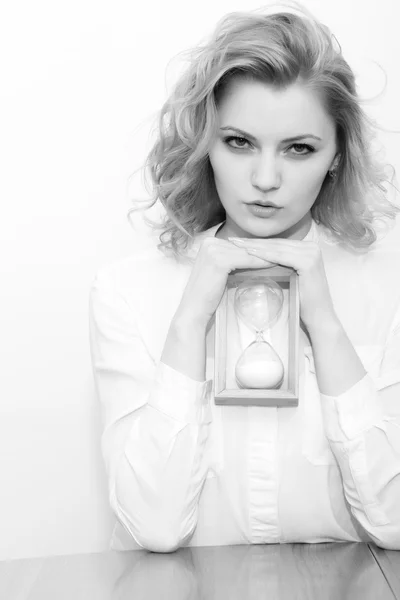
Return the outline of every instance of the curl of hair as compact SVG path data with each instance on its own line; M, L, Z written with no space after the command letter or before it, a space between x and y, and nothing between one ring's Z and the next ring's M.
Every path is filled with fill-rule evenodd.
M262 14L256 11L230 13L222 18L208 41L189 51L189 65L177 81L171 94L162 107L158 117L157 138L144 163L150 174L153 196L145 211L159 200L165 209L165 215L161 224L144 219L154 227L162 231L158 248L166 254L170 252L176 258L182 257L194 236L224 220L226 215L217 193L208 154L217 126L217 110L225 89L232 78L242 77L282 87L298 81L319 94L328 113L335 121L340 159L334 180L327 174L312 209L313 219L327 228L338 241L356 248L367 247L377 240L374 222L393 218L400 209L388 200L385 184L393 185L385 172L385 164L379 160L373 148L376 127L361 107L352 70L343 57L337 41L328 29L302 7L296 12L281 12Z

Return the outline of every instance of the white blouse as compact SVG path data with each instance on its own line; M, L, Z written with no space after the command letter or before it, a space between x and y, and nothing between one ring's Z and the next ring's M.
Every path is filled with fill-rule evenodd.
M367 371L364 378L338 397L325 396L318 391L312 349L302 331L298 407L219 406L214 403L213 387L214 365L214 318L207 331L206 382L196 381L160 362L170 323L177 309L192 267L165 255L155 247L109 263L98 269L91 286L89 307L90 345L94 378L103 418L102 450L108 479L110 504L117 518L110 547L115 550L142 548L165 553L184 545L195 546L294 542L371 541L384 548L400 550L400 244L395 240L378 242L366 251L353 251L333 241L326 229L314 223L305 238L319 242L335 310ZM228 338L240 353L255 337L245 326L228 329ZM196 236L190 255L195 256L205 236L214 236L221 223Z

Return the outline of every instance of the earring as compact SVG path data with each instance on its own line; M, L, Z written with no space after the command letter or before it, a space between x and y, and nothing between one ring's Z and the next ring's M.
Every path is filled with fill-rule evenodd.
M329 170L328 173L332 180L336 179L337 175L337 169L332 169L334 170Z

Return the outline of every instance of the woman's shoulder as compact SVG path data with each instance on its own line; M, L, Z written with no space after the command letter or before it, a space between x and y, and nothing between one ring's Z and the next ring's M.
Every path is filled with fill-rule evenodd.
M144 239L143 247L138 249L130 255L126 255L102 264L95 273L95 277L108 278L122 281L126 280L130 281L133 275L139 276L142 274L148 277L151 275L164 279L191 268L196 255L203 240L207 237L213 236L221 223L219 223L206 230L196 234L185 251L181 251L179 258L174 257L171 252L165 252L158 247L155 238Z
M356 249L344 244L335 241L332 235L323 231L320 237L320 244L326 273L332 293L338 298L342 298L349 303L354 301L376 303L377 306L398 306L400 302L400 276L399 272L400 256L400 223L392 223L389 228L377 230L377 240L368 247Z
M387 222L377 223L374 228L376 233L376 240L371 245L357 248L351 246L351 245L340 242L333 232L321 224L316 225L319 243L323 252L327 259L338 262L346 261L347 263L366 264L386 264L385 270L393 264L398 264L400 252L400 219Z
M149 244L131 254L122 256L104 263L98 267L94 274L93 281L104 286L113 287L121 291L136 288L139 282L142 286L152 284L156 286L174 278L175 274L180 272L182 265L174 259L165 255L156 245Z

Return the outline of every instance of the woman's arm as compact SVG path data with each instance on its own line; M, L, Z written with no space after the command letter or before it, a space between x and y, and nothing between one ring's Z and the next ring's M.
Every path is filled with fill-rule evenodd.
M190 341L176 335L176 331L173 327L166 343L167 357L172 367L162 362L154 364L137 330L135 316L109 275L99 272L91 286L89 310L90 343L93 371L98 398L101 404L103 421L102 450L107 472L111 505L116 515L140 546L156 552L169 552L184 544L191 536L196 526L199 496L209 468L206 448L211 417L210 407L211 381L198 381L172 368L179 365L174 360L175 353L183 352L189 364L191 353L202 353L204 342L201 334L192 330Z
M345 495L354 516L377 544L385 548L400 549L400 310L393 323L385 352L380 381L376 383L365 372L363 366L335 314L319 245L310 241L279 239L236 239L230 238L232 242L246 249L251 254L273 263L291 267L296 270L299 278L300 310L301 317L310 335L319 386L326 435L340 467ZM388 413L385 407L392 406L392 414Z
M338 318L333 310L319 316L307 329L311 340L319 390L324 395L337 396L350 388L363 378L366 373L363 365Z
M206 326L198 321L195 321L190 315L182 313L178 310L170 326L161 358L162 362L167 365L186 376L197 381L204 382L206 374Z
M319 328L309 330L313 351L316 374L321 394L322 410L326 434L341 471L345 495L354 516L379 547L400 550L400 340L399 327L395 320L400 321L399 314L395 319L386 347L379 380L375 381L366 373L350 341L336 317L326 318Z

